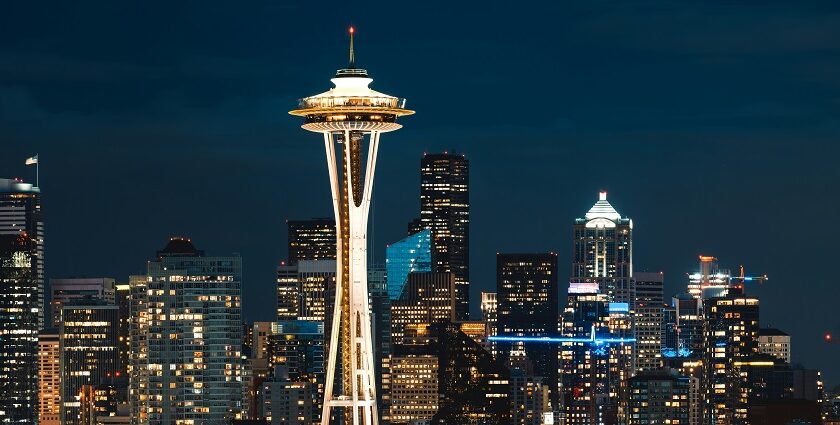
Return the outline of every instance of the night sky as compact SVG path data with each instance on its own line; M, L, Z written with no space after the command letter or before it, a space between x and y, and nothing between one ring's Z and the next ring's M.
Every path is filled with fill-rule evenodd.
M371 71L374 89L405 98L417 114L402 120L405 129L383 136L375 192L372 231L379 261L387 244L404 236L407 222L418 215L419 160L424 152L463 151L471 161L473 311L477 311L479 291L495 288L495 252L558 251L562 299L570 270L572 221L586 212L603 188L618 211L634 220L634 269L666 272L666 294L685 290L686 273L696 269L698 254L716 255L722 266L770 276L768 283L747 290L761 299L762 324L792 333L794 361L823 370L829 384L840 384L840 344L826 345L821 338L829 329L839 335L838 290L840 87L840 5L835 1L740 2L588 1L548 5L528 2L336 2L211 2L9 2L0 11L0 177L35 178L23 159L39 153L45 214L48 277L111 276L123 280L142 271L170 235L185 235L210 254L243 254L246 317L259 320L273 319L275 264L286 255L285 220L332 214L322 139L299 128L299 120L287 114L298 98L327 90L335 70L346 65L348 25L357 26L357 64Z

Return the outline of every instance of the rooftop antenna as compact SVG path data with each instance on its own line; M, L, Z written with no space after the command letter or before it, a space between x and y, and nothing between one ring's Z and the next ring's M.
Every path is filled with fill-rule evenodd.
M349 55L349 69L355 69L355 64L354 41L354 34L355 30L353 26L350 26L349 29L350 40Z

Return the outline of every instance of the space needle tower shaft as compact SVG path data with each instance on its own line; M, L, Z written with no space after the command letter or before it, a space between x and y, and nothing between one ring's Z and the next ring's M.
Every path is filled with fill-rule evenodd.
M374 91L368 87L372 81L366 70L355 68L354 30L351 26L349 67L338 70L332 81L335 87L326 92L301 99L298 108L288 113L304 118L303 129L323 134L337 231L337 262L335 300L329 337L325 387L321 425L329 425L335 409L343 410L344 423L355 425L378 425L374 369L373 342L367 283L367 229L376 162L381 134L399 129L395 118L415 113L405 108L405 100ZM340 388L334 388L338 371L341 375Z

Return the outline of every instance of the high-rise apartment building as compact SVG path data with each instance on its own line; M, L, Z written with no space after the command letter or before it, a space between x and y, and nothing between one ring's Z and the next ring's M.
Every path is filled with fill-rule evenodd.
M772 328L760 328L758 336L758 347L760 353L772 355L774 357L783 360L790 365L791 361L791 339L790 335L778 329Z
M41 330L38 341L39 351L39 363L38 378L39 382L38 395L38 425L60 425L61 401L61 377L60 360L61 356L59 330L55 328Z
M431 230L424 229L386 247L386 264L387 288L390 299L395 300L399 298L409 274L413 272L432 272Z
M705 397L706 405L704 417L707 423L745 423L748 411L748 394L745 390L738 363L746 361L759 353L758 343L759 323L759 299L742 295L729 295L724 297L706 298L704 304L705 324L704 328L705 342L704 363L705 369Z
M44 326L44 225L41 214L41 196L39 188L19 180L0 179L0 341L0 423L31 424L37 421L38 359L38 333Z
M195 247L188 238L172 238L163 250L158 251L156 259L148 262L146 280L132 279L131 295L132 327L131 331L132 359L130 394L133 423L139 425L173 424L177 425L222 423L241 416L243 408L241 285L242 268L240 256L209 257Z
M288 234L288 265L296 265L299 261L306 260L315 261L336 259L336 227L335 220L331 218L316 218L307 220L287 220Z
M550 337L556 335L559 314L558 307L557 255L553 253L529 253L525 254L497 254L497 285L496 289L497 309L497 334L502 336L537 337ZM548 383L556 385L558 378L558 348L555 343L539 342L524 344L525 354ZM507 363L513 343L505 341L496 341L495 346L500 362ZM556 400L556 393L552 398Z
M633 267L632 258L632 241L633 223L631 219L621 216L607 200L607 192L601 192L598 200L583 217L575 220L574 231L572 278L574 282L598 282L600 293L605 295L612 301L633 304L634 292L632 286Z
M71 302L63 304L59 331L60 335L61 403L61 423L65 425L84 425L81 421L81 412L84 402L83 387L97 387L118 372L119 354L118 332L119 324L118 306L108 305L102 301L90 300L81 305L76 305Z
M114 278L54 278L50 280L52 326L59 327L61 323L62 306L68 304L79 302L87 302L96 300L100 300L110 304L115 304L116 296L116 283Z
M664 308L664 273L635 272L633 277L635 292L635 305L634 309L635 323L634 329L636 341L636 365L637 371L655 370L661 367L663 314Z
M431 230L432 244L432 272L454 273L456 281L456 317L459 321L468 319L470 306L469 281L469 235L470 213L469 188L469 162L463 154L451 153L439 153L435 154L425 154L421 161L420 210L420 228Z

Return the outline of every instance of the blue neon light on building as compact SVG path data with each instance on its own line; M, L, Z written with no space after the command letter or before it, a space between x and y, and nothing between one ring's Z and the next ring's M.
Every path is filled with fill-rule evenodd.
M386 252L387 291L390 299L395 300L399 299L410 272L431 272L431 231L426 229L405 238L388 246Z

